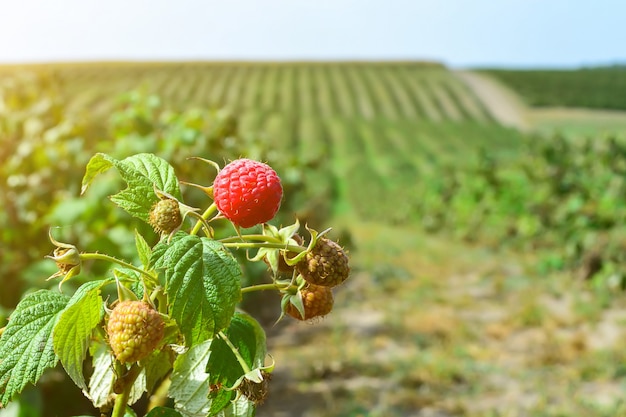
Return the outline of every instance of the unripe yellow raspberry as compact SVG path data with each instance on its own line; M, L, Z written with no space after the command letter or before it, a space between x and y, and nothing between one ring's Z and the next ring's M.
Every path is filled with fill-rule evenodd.
M139 361L147 357L157 348L164 336L164 321L160 314L147 303L143 301L122 301L115 305L108 319L107 328L109 343L117 360L122 363L130 363Z

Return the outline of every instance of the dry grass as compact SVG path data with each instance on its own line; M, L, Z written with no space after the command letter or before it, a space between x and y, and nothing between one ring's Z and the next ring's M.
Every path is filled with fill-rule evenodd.
M269 402L259 409L258 416L302 415L307 416L605 416L625 415L623 406L626 345L622 295L614 296L608 307L595 309L594 315L580 308L581 302L600 303L586 286L567 275L537 276L530 255L496 253L423 235L407 229L364 224L353 227L355 273L344 287L337 290L335 310L324 320L311 324L288 321L270 331L270 352L276 357L278 368Z

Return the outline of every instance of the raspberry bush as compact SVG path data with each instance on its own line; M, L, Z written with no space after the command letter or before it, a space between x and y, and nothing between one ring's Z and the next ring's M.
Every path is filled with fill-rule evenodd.
M137 414L129 407L146 394L150 399L147 416L252 416L271 390L270 381L274 364L267 352L265 333L255 318L240 310L239 304L248 292L270 290L282 293L282 303L276 306L277 316L308 320L329 314L333 305L333 287L344 282L349 273L348 257L340 245L327 238L328 229L320 232L301 226L296 218L292 224L280 228L269 223L279 210L283 192L279 176L269 165L248 159L237 159L221 169L218 164L207 160L218 171L214 181L206 185L189 184L179 180L169 162L152 154L136 154L122 160L100 153L90 158L82 183L82 193L86 193L96 177L114 167L128 186L110 198L117 206L154 227L155 236L144 236L135 232L137 258L131 261L119 259L102 252L84 252L71 244L57 241L51 229L50 240L55 247L48 257L56 263L59 270L48 279L58 279L58 289L29 292L18 304L6 327L0 329L0 406L5 406L30 383L37 383L44 371L60 362L68 375L102 414L117 417ZM268 282L243 287L242 259L246 262L260 262L268 267ZM180 183L198 187L210 198L204 210L184 204ZM110 265L109 272L92 277L89 271L93 264L101 262Z

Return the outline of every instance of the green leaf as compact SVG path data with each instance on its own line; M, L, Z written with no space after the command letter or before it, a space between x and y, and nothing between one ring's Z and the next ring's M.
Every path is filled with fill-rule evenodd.
M169 396L175 400L176 409L186 416L193 417L204 417L208 415L212 400L207 397L210 390L209 375L204 371L211 354L211 341L206 341L190 348L186 353L179 356L174 365L169 392ZM224 409L215 415L219 417L254 417L255 409L254 403L241 395L236 401L232 402Z
M113 166L114 159L105 154L97 153L91 158L86 167L86 171L82 181L81 194L84 194L96 176L100 174L105 172Z
M92 351L93 361L93 372L89 384L89 391L88 395L95 407L100 408L108 404L111 400L115 378L113 356L108 346L103 343L98 343ZM146 390L146 378L145 373L143 370L134 383L129 397L128 404L131 405L138 401Z
M167 161L152 154L144 153L131 156L120 161L108 155L101 153L96 153L88 163L82 183L82 193L84 193L96 176L113 167L117 169L123 180L127 183L128 187L117 194L111 196L111 200L130 214L147 222L151 208L159 199L154 191L155 187L159 190L170 194L182 202L178 180L172 167Z
M150 245L146 241L142 235L135 229L135 239L136 247L140 261L146 269L149 265L152 251Z
M92 362L93 372L89 382L89 397L95 407L100 408L108 403L113 389L114 376L113 369L113 357L107 345L100 343L92 350Z
M0 338L0 404L5 405L29 383L36 383L46 369L55 366L58 361L53 349L52 330L58 319L61 311L66 307L68 299L65 295L47 290L40 290L24 297L17 306L11 317L9 322Z
M129 406L127 406L125 410L124 417L137 417L137 415L135 411Z
M234 401L226 408L219 413L218 417L255 417L256 408L255 404L242 395L238 399Z
M160 381L171 371L174 360L174 353L169 349L164 349L157 352L155 352L146 360L144 360L144 370L146 382L146 392L151 393Z
M152 268L157 269L164 269L170 314L176 321L185 338L186 345L191 346L209 339L228 326L241 296L241 269L232 254L220 243L210 239L179 232L172 238L170 243L163 241L155 246L152 257Z
M250 370L258 369L263 367L267 353L265 332L254 318L246 314L238 312L233 318L228 328L224 332ZM214 338L211 347L211 354L207 363L206 372L210 374L209 383L214 386L225 387L231 387L246 374L234 352L222 338ZM211 392L210 397L213 401L211 405L210 411L213 415L225 408L235 398L236 392L219 389Z
M171 384L169 390L169 396L175 400L176 408L188 416L206 416L208 413L210 402L207 397L210 388L208 380L208 375L205 371L206 366L210 353L211 340L190 347L188 351L183 354L179 355L174 364L174 369L171 378Z
M181 414L177 411L173 409L164 407L155 407L145 416L148 417L182 417L182 414Z
M86 391L87 387L83 374L83 362L87 353L92 333L102 319L104 311L100 290L102 286L112 281L110 280L92 281L82 285L75 293L60 316L53 330L53 343L54 351L60 360L65 370L78 387Z

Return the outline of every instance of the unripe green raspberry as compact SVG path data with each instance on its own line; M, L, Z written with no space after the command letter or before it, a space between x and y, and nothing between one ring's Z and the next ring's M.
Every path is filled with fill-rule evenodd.
M179 203L175 200L167 198L160 200L154 204L149 214L149 223L158 234L168 234L176 230L182 223L182 218Z
M315 247L296 266L298 272L302 275L305 280L311 284L330 287L336 286L342 283L348 278L350 271L349 260L347 255L340 245L333 241L322 236L316 243Z
M150 355L163 339L164 333L164 322L160 314L147 303L143 301L122 301L115 306L108 319L107 330L109 343L117 360L122 363L130 363L139 361Z

